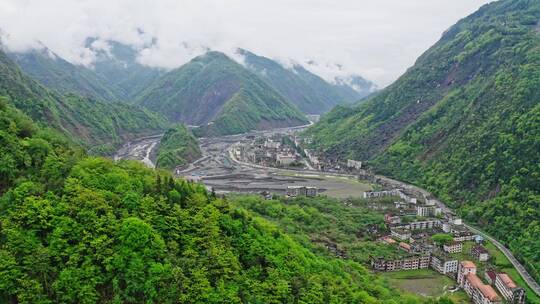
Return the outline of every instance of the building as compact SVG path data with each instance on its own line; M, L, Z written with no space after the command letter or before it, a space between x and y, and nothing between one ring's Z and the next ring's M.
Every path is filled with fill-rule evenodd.
M489 257L489 253L487 249L481 245L474 245L471 249L471 255L476 259L481 262L484 262L488 261Z
M453 235L454 241L462 242L467 241L471 241L475 239L476 235L469 231L463 231L459 232L454 232Z
M290 197L294 197L305 196L312 197L316 196L318 191L316 187L302 186L287 186L286 193L286 195Z
M306 189L306 196L309 197L313 197L317 196L318 192L318 189L315 187L311 187L307 186Z
M444 244L443 246L443 250L448 253L458 253L462 252L463 246L461 242L455 241L453 241L448 244Z
M391 229L391 236L398 239L403 241L408 240L411 236L411 232L405 229L401 229L397 228L399 229Z
M493 285L495 284L496 276L496 272L492 270L486 270L485 273L484 277L486 281L488 284Z
M431 256L431 261L430 265L433 269L442 274L455 273L457 273L458 269L458 265L459 263L457 259L454 259L446 255L436 253Z
M411 245L408 244L403 242L400 242L399 244L399 248L407 252L411 252Z
M385 213L384 219L387 224L400 224L401 222L401 218L399 216L395 216L389 213L387 213L386 215Z
M435 214L435 210L436 208L432 206L418 205L417 208L417 216L423 217L427 217L434 216Z
M386 243L390 245L392 245L396 243L396 241L390 237L389 236L385 236L380 239L381 241Z
M476 267L474 263L470 261L462 261L458 267L458 274L457 279L460 286L470 296L474 303L479 304L494 304L501 303L501 300L494 289L489 285L484 284L476 274Z
M371 264L373 269L379 271L395 271L404 270L421 269L428 268L430 264L430 255L414 255L396 259L386 259L382 257L374 258L371 259Z
M463 288L465 276L469 274L476 274L476 266L473 262L469 261L461 261L459 265L458 266L458 274L457 279L459 286Z
M294 154L278 153L276 157L276 163L279 165L283 166L287 166L295 162L296 161L296 157Z
M432 220L418 221L417 221L409 223L409 228L412 230L417 230L430 229L441 226L441 221L437 219L430 219Z
M348 159L347 162L347 167L350 169L355 169L360 170L362 166L362 162L360 161L359 161Z
M508 274L504 273L496 273L495 285L496 287L505 299L510 303L525 303L525 290L517 286L514 282L509 276Z
M280 148L281 144L280 142L276 142L271 139L267 139L264 144L264 147L268 149L274 149L276 150Z

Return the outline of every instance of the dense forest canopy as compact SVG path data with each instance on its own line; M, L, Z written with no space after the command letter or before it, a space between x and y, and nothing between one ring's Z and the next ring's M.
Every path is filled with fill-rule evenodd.
M326 116L308 132L317 147L332 157L361 159L378 172L423 186L459 210L467 221L480 225L511 248L536 278L540 280L540 218L540 48L540 2L527 0L503 0L488 4L450 28L434 46L424 53L410 69L393 84L376 96L354 108L339 107Z

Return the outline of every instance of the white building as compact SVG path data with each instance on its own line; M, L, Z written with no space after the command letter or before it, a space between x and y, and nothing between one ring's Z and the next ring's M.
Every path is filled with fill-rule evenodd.
M456 273L458 270L458 264L459 264L458 260L445 257L444 256L432 255L431 260L431 264L430 264L432 268L442 274L452 273Z
M360 170L362 166L362 162L360 161L359 161L348 159L347 162L347 167L350 169L355 169Z
M458 253L462 252L463 246L461 242L454 241L446 245L445 243L443 246L443 250L448 253Z
M292 154L277 153L276 160L277 164L284 166L287 166L295 162L296 160L296 156Z
M505 273L496 273L495 285L496 287L505 299L510 303L525 303L525 290L517 286L511 278Z

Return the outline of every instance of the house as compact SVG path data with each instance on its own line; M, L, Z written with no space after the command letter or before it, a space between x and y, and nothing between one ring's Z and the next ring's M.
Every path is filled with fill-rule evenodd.
M403 242L400 242L399 244L399 248L406 251L407 252L411 252L411 245L408 244Z
M405 229L391 229L391 236L398 239L403 241L408 240L411 236L411 232Z
M448 253L458 253L462 252L463 246L461 242L453 241L451 242L443 245L443 250Z
M385 236L381 238L381 242L382 241L390 245L392 245L396 243L396 241L390 237L389 236Z
M489 253L487 249L481 245L474 245L471 249L471 255L476 259L481 262L484 262L488 260L489 258Z
M510 303L521 303L519 304L525 303L525 290L517 286L514 282L509 276L508 274L504 273L496 273L495 285L496 287L505 299Z
M433 269L442 274L455 273L458 271L458 265L459 263L457 259L454 259L446 255L438 253L434 253L431 257L431 261L430 265Z

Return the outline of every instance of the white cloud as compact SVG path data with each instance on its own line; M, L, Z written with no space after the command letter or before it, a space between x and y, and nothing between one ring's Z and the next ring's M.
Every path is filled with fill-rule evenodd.
M145 0L0 0L0 28L4 31L3 43L13 50L20 51L39 46L39 40L61 56L74 63L90 65L94 59L93 51L83 46L87 37L98 37L102 40L113 40L132 45L141 50L140 61L145 64L168 68L177 67L209 48L232 54L237 46L258 54L288 62L306 63L311 60L317 63L310 68L328 79L348 73L358 73L384 86L394 80L410 66L419 55L439 38L442 32L458 20L471 13L489 0L322 0L163 0L159 1ZM155 44L148 46L155 38Z

